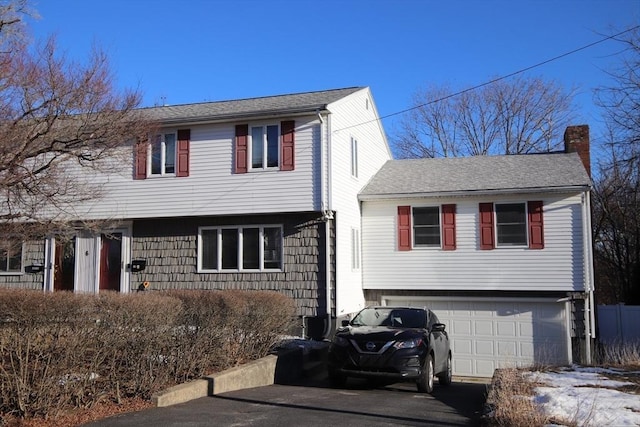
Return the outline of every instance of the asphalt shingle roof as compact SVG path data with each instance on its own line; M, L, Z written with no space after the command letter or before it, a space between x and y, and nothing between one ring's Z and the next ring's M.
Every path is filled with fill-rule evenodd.
M589 187L591 181L577 153L551 153L545 154L510 155L506 156L480 156L457 158L438 158L395 160L387 161L360 193L360 197L423 194L436 194L470 192L488 192L492 191L548 189L574 187Z
M140 110L151 119L163 122L186 122L202 120L220 120L228 118L301 112L311 112L325 109L327 105L364 88L362 86L339 89L282 95L243 99L156 107L145 108Z

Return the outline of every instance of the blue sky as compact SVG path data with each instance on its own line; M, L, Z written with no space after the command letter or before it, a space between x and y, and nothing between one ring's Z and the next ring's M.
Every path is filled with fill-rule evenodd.
M640 23L640 0L439 0L108 0L36 0L31 3L42 18L29 24L37 40L55 33L60 48L71 58L83 60L95 43L108 52L119 87L138 87L144 95L143 105L175 104L243 98L356 86L370 86L380 115L389 117L382 121L388 134L394 133L399 117L396 113L410 107L410 99L416 90L430 84L450 84L461 88L478 85L497 76L509 74L583 46ZM605 71L615 64L620 45L613 41L608 41L532 70L527 74L557 81L568 88L577 87L577 122L591 124L593 141L598 139L599 113L593 106L592 89L608 82Z

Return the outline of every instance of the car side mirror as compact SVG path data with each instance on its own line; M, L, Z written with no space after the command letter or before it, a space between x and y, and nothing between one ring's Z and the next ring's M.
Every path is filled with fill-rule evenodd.
M432 332L444 332L445 330L446 325L442 323L434 323L431 329Z
M344 327L350 326L349 325L349 320L342 320L341 322L341 326Z

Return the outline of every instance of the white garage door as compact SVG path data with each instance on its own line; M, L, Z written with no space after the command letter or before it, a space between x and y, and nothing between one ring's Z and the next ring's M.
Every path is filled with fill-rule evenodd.
M491 377L496 368L512 366L529 366L535 364L568 364L570 360L570 352L566 304L546 299L463 299L387 296L382 299L383 304L431 308L447 327L451 343L454 375L482 377Z

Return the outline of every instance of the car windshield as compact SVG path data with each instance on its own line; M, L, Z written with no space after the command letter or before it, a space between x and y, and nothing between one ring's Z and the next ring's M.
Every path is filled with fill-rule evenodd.
M350 323L354 326L380 326L404 328L426 328L426 315L425 311L421 309L399 308L391 308L383 307L381 308L366 308L359 312Z

